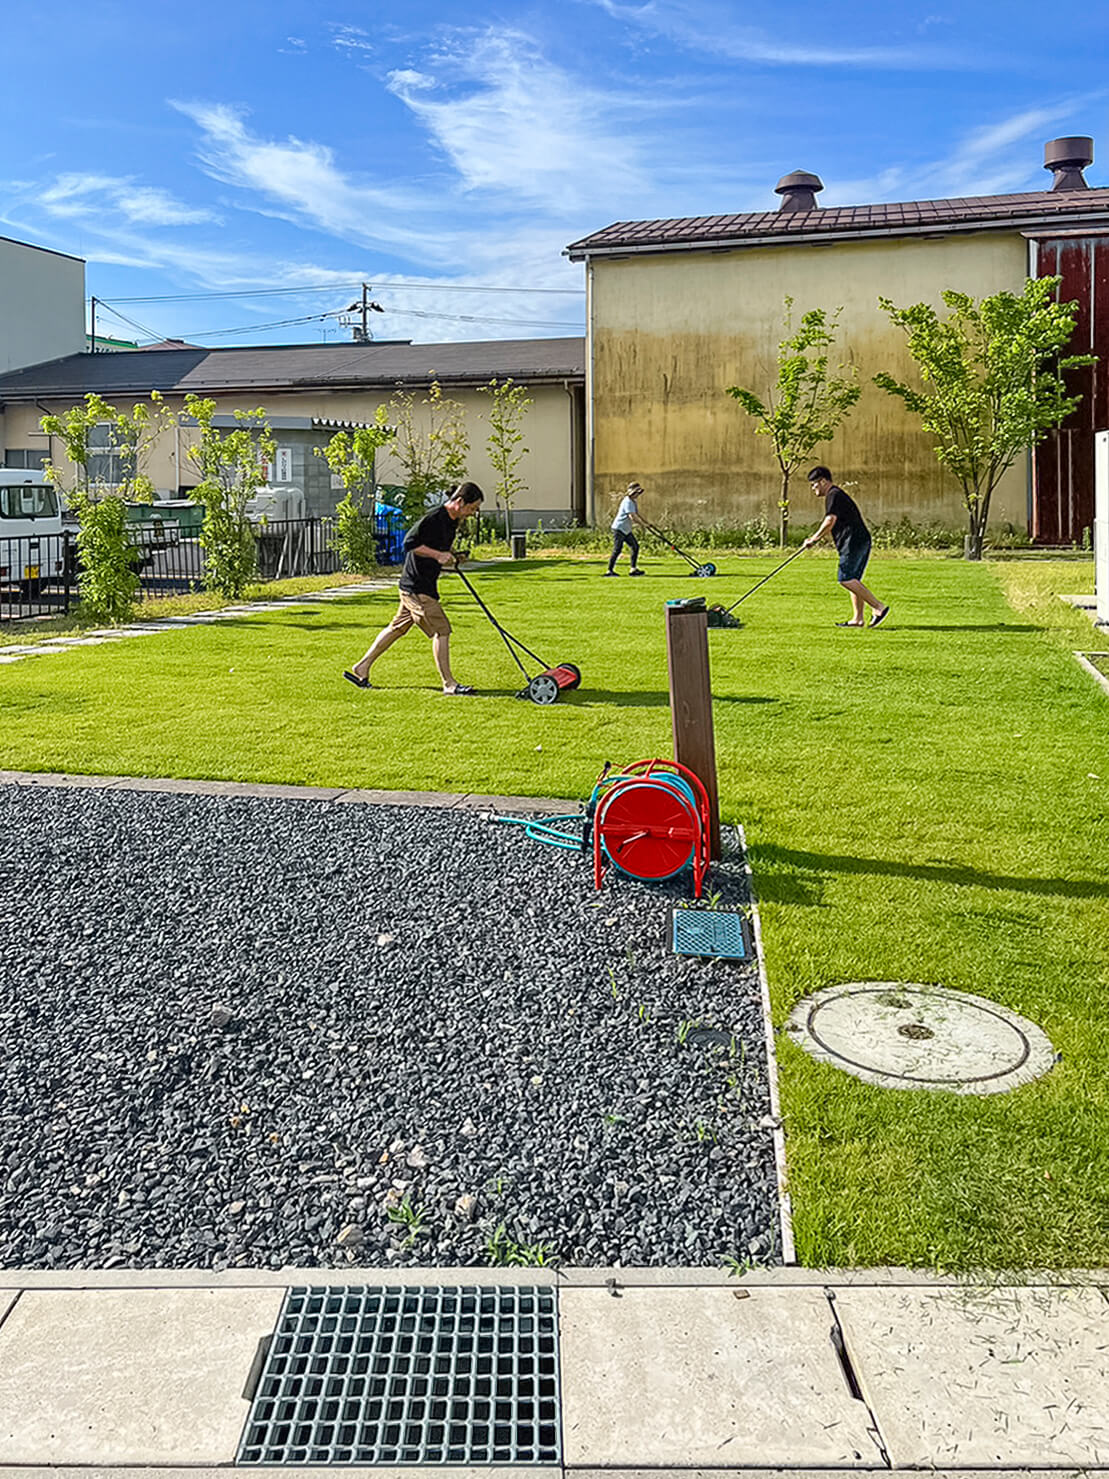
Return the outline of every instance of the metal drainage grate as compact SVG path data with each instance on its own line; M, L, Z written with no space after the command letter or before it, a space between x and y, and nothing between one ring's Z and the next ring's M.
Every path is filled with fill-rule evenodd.
M561 1459L556 1305L554 1289L530 1287L375 1287L290 1288L255 1394L236 1461L241 1464L558 1464Z
M673 928L672 947L675 954L697 956L709 956L745 960L751 959L744 917L739 913L702 910L683 908L672 911Z

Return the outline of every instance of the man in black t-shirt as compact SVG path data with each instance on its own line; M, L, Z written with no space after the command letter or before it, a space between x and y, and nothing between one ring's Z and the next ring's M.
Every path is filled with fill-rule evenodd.
M475 688L458 683L451 670L449 655L450 623L437 597L440 571L456 561L451 549L461 520L479 511L484 495L476 484L464 481L455 488L445 503L427 514L407 532L403 545L405 558L399 584L399 608L391 623L380 633L363 657L342 675L361 689L370 689L369 670L377 658L415 625L431 639L433 655L446 695L471 695Z
M890 610L863 584L862 579L871 550L871 535L854 500L842 489L834 485L828 468L819 465L810 471L808 479L814 494L825 500L825 518L819 527L802 545L803 550L812 547L827 533L831 533L839 558L837 580L850 593L853 613L851 620L837 623L840 627L862 627L866 625L864 607L869 604L874 613L868 625L875 627L885 620Z

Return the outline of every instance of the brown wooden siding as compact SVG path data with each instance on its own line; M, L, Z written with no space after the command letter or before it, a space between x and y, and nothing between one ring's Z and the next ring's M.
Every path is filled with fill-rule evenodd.
M1078 301L1079 311L1070 352L1098 354L1098 364L1070 371L1067 378L1072 392L1083 398L1073 414L1036 448L1033 459L1031 533L1035 542L1050 545L1082 542L1085 531L1092 530L1094 514L1094 432L1109 427L1109 236L1093 235L1037 240L1035 272L1038 277L1059 275L1062 279L1057 295L1058 302Z

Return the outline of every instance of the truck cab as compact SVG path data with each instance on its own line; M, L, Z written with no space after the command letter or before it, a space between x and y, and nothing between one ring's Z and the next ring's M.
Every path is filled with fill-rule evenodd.
M36 597L46 583L64 578L66 559L66 543L63 532L64 499L42 471L0 468L0 587L17 588L23 597Z
M64 501L42 471L0 468L0 538L5 540L38 537L63 533Z

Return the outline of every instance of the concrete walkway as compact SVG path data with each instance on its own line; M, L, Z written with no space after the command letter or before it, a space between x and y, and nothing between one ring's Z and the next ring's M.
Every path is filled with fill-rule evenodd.
M275 1272L7 1273L0 1275L0 1477L46 1475L213 1475L234 1464L260 1370L256 1355L274 1329L288 1286L539 1286L553 1289L557 1304L562 1463L492 1466L500 1474L636 1475L922 1469L962 1474L1037 1469L1077 1473L1109 1468L1109 1274L989 1288L895 1270L825 1273L795 1269L751 1273L738 1282L712 1270L346 1270L341 1274L311 1269ZM345 1466L346 1474L409 1475L415 1467ZM483 1466L446 1466L453 1473L489 1473ZM242 1466L247 1472L289 1472L269 1464Z
M94 629L81 635L51 637L35 643L0 646L0 664L8 664L33 657L62 653L74 649L145 636L201 625L206 625L294 607L329 602L396 587L397 579L393 578L368 578L362 581L297 595L244 603L219 609L154 620L140 620L128 625Z

